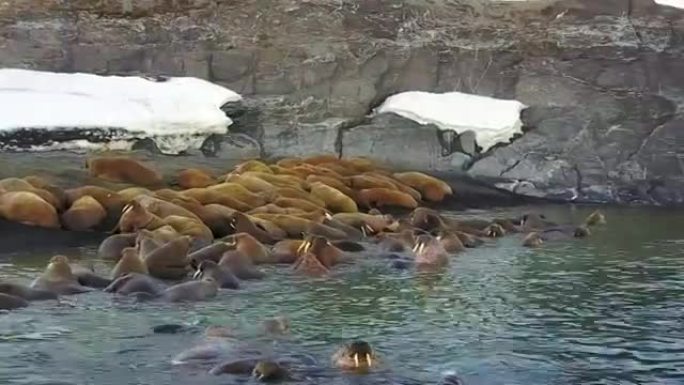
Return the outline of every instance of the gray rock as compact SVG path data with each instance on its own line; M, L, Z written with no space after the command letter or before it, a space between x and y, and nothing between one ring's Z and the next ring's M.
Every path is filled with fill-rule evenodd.
M517 2L398 0L394 1L274 0L265 8L261 2L235 2L210 0L98 2L83 0L52 2L26 0L0 9L1 66L116 74L187 75L209 79L243 94L246 102L238 108L225 108L234 121L229 135L209 138L200 153L217 158L305 155L310 152L373 156L397 166L457 175L462 173L525 195L577 200L681 204L684 188L681 163L684 140L681 129L684 100L684 11L656 5L652 0L568 0ZM408 90L459 91L502 98L516 98L530 107L523 114L525 134L508 145L499 145L482 155L470 134L457 135L390 116L363 119L390 94Z

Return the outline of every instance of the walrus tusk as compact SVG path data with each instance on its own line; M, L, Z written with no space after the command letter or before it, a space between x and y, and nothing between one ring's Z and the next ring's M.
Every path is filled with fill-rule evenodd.
M122 215L125 214L131 210L132 210L133 206L132 203L127 203L122 210Z
M297 250L297 254L305 253L309 250L311 243L310 241L304 241L299 247Z
M358 353L356 353L353 355L355 366L357 369L359 366L359 362Z
M366 362L368 367L371 367L372 365L372 359L370 355L371 354L366 354Z
M325 211L324 215L326 219L331 220L333 219L333 217L330 213L326 212Z
M193 274L192 279L197 279L201 277L202 275L202 270L199 270L199 269Z

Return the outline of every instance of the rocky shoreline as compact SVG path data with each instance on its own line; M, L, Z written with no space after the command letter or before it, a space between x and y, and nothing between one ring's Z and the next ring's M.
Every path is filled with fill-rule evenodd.
M228 135L207 140L197 161L255 157L270 158L317 153L372 156L397 168L409 168L461 178L465 177L524 196L565 201L684 206L683 133L684 78L679 70L684 62L684 11L657 5L651 0L568 0L495 3L479 1L386 1L278 0L264 8L259 1L227 2L195 0L170 4L159 1L136 3L74 1L45 4L33 0L0 7L0 43L6 53L0 59L1 66L105 74L144 74L201 77L243 94L245 105L226 109L235 122ZM388 95L412 89L435 92L458 91L520 101L530 107L523 112L524 134L508 145L501 145L479 154L470 137L460 137L392 115L369 115Z

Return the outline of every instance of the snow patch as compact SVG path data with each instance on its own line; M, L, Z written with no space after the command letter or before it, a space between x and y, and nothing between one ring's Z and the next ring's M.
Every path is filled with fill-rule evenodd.
M375 110L375 114L388 113L394 113L423 125L433 124L443 130L452 130L459 134L468 131L474 132L477 143L484 153L497 143L508 143L517 134L522 134L522 123L520 119L520 113L526 106L517 100L506 100L457 92L440 93L433 93L418 91L402 92L388 97L382 105Z
M6 138L16 132L30 132L34 135L50 138L54 131L66 131L99 129L119 132L111 141L133 141L144 138L152 138L163 153L177 153L202 143L208 135L225 133L232 120L219 108L226 103L242 100L240 95L228 89L197 78L185 77L154 79L131 76L103 76L81 73L70 74L16 69L0 69L0 135ZM38 150L63 146L45 138L45 143L22 146L26 149ZM78 146L84 142L73 140L62 147ZM23 147L14 142L14 147ZM96 146L107 145L98 142ZM114 147L121 147L119 142Z
M684 9L684 0L655 0L655 3L661 5L669 6L677 8Z

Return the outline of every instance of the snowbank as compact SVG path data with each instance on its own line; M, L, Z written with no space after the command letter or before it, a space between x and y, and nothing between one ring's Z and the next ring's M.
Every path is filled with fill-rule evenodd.
M441 94L417 91L412 91L393 95L386 99L384 103L376 109L374 113L394 113L423 125L428 124L433 124L444 130L452 130L459 134L468 131L474 131L477 143L484 152L496 144L509 142L515 134L522 133L522 123L520 119L520 112L526 106L515 100L505 100L456 92L443 93Z
M655 3L662 5L678 8L684 9L684 0L655 0Z
M225 133L232 122L219 108L227 102L241 100L241 96L233 91L200 79L187 77L170 78L159 81L140 77L102 76L80 73L70 74L14 69L0 69L0 134L6 135L13 131L33 132L37 130L47 131L85 129L110 129L120 133L111 141L128 140L132 146L134 139L152 138L162 151L168 153L177 153L191 146L195 146L211 134ZM58 144L48 141L41 146L34 146L33 150L79 146L82 142L75 140L69 145ZM98 141L97 146L107 146Z

